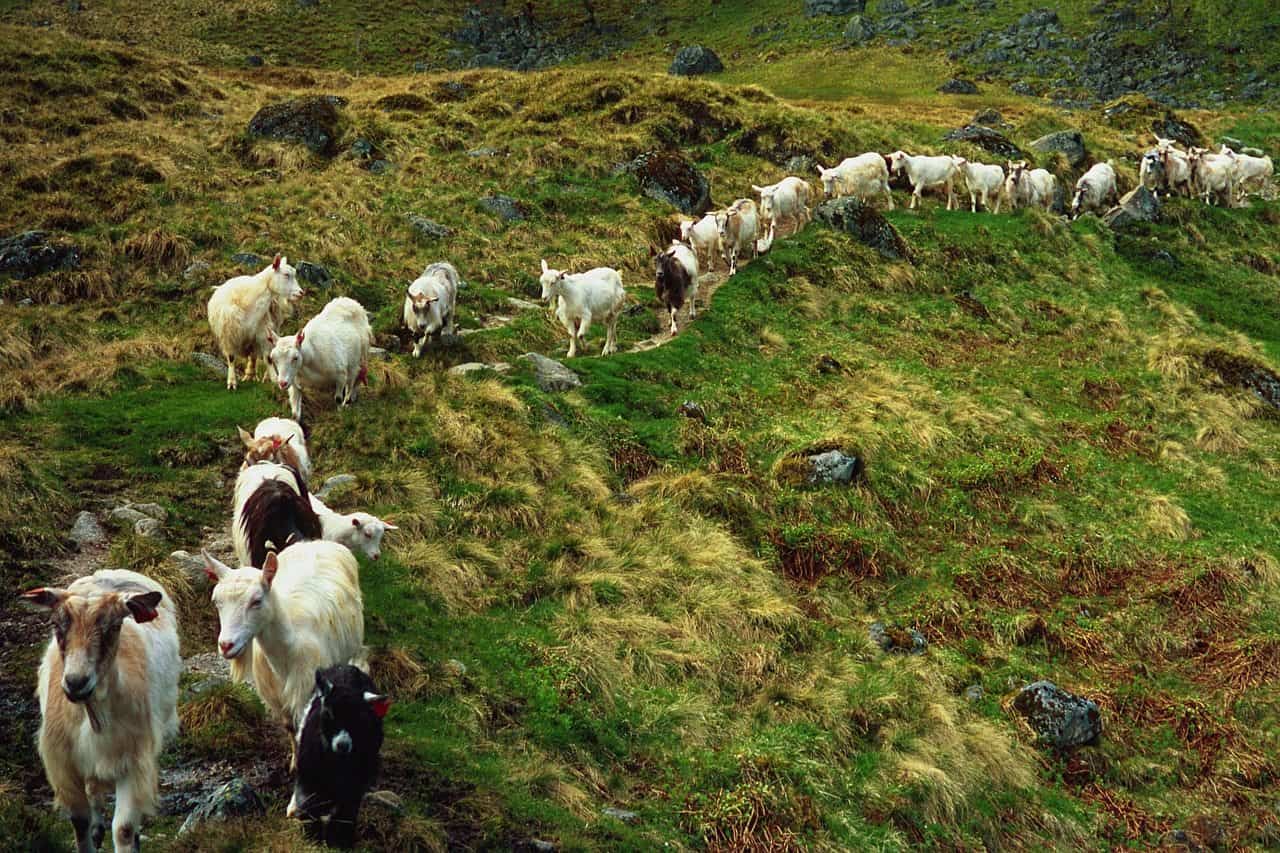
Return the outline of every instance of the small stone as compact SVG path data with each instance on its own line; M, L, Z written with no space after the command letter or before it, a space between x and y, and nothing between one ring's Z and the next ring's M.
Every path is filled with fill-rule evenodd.
M134 503L130 505L133 509L161 522L167 520L168 516L168 511L163 507L155 503Z
M526 213L523 205L515 199L501 194L487 196L480 199L479 203L482 208L499 217L504 223L511 223L521 221L526 218Z
M296 273L298 278L307 283L322 289L332 286L333 278L329 270L324 265L306 261L299 261L296 266Z
M394 164L385 159L378 159L369 164L369 172L374 175L380 175L385 174L394 170Z
M530 352L523 355L519 358L529 361L532 365L536 384L545 392L563 392L581 386L581 380L578 375L561 363L555 360L537 353Z
M185 550L176 550L170 554L170 560L181 568L196 589L202 589L207 586L209 582L205 569L203 558L197 555L193 555Z
M511 307L520 310L539 310L543 307L537 303L526 300L513 297L506 298L506 304Z
M1013 708L1027 720L1031 727L1043 741L1056 748L1067 749L1088 745L1097 745L1103 730L1100 708L1097 703L1063 690L1050 681L1041 680L1022 688L1014 700Z
M876 34L875 25L861 14L854 14L849 20L843 34L844 40L850 44L863 44L873 39Z
M403 811L403 802L400 796L389 790L379 790L381 791L370 792L366 794L365 799L366 804L382 807L397 813Z
M200 260L192 262L184 271L183 276L184 280L189 281L201 277L210 270L210 263Z
M805 15L809 17L842 15L865 11L865 0L805 0Z
M420 236L430 239L442 239L450 236L454 233L452 229L416 214L409 214L406 218L414 229Z
M819 373L826 374L834 374L842 372L844 368L841 362L828 354L824 354L819 357L816 367Z
M838 450L832 450L809 456L808 460L813 468L808 481L816 485L832 484L849 485L861 476L865 467L860 457L847 455Z
M462 376L479 372L489 371L494 369L492 365L481 362L469 362L450 367L445 373L456 376Z
M1004 125L1004 121L1001 113L997 110L993 108L987 108L978 112L974 117L972 123L978 125L989 127L999 127Z
M135 522L134 529L136 534L148 538L160 538L163 531L163 526L161 522L153 518L146 517Z
M27 231L5 238L0 238L0 273L18 279L24 279L52 271L63 271L77 268L80 263L80 251L75 245L51 241L48 234L42 231Z
M973 684L966 687L962 695L965 700L970 703L976 703L981 701L984 697L985 693L983 687L979 684Z
M908 6L905 0L880 0L878 10L881 15L896 15L904 13L908 10Z
M131 505L127 504L115 508L110 512L109 516L111 520L132 526L150 517L135 509Z
M191 360L201 367L216 375L225 377L227 369L225 362L217 357L205 352L196 351L192 353Z
M793 155L786 160L784 164L784 169L791 175L802 175L807 176L815 171L816 163L815 159L809 155Z
M868 633L869 639L886 653L899 654L920 655L924 653L927 647L927 639L915 629L906 629L896 626L886 626L883 622L876 621L870 627Z
M976 84L972 81L960 78L951 78L940 86L937 91L944 94L972 95L979 93L979 89Z
M216 789L192 810L182 825L178 834L183 836L204 821L221 821L230 818L264 813L264 806L256 791L243 779L235 778Z
M264 66L264 60L261 55L253 54L246 57L245 62L248 67L257 68Z
M604 816L613 818L628 824L635 823L639 820L639 816L637 812L611 807L604 807L601 812Z
M559 848L555 843L539 839L529 839L527 846L529 850L535 853L556 853Z
M242 252L234 254L229 259L234 263L240 266L248 268L255 272L260 271L266 267L268 263L267 259L255 253Z
M340 474L329 477L325 480L321 488L315 492L316 496L324 499L336 491L341 491L355 485L358 481L356 476L348 474Z
M354 141L350 147L351 154L360 159L368 159L372 158L376 150L374 144L370 141L363 138L359 138Z
M496 157L501 155L500 150L487 146L483 146L466 152L467 156L474 158Z
M381 359L386 359L390 357L388 350L382 347L374 346L370 346L369 353L370 358Z
M76 517L67 537L80 548L102 544L107 541L107 534L93 514L87 511L81 511Z
M692 76L719 72L724 70L724 65L714 51L698 44L681 48L677 53L668 70L670 74L680 76Z
M183 660L183 668L185 672L204 676L203 682L211 686L228 681L230 677L230 666L228 661L215 651L197 653Z
M426 62L420 61L416 61L413 65L413 71L416 73L423 73L428 70L428 66Z

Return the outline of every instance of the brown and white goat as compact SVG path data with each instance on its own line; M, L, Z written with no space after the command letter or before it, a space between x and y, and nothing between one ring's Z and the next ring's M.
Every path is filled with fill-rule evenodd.
M102 570L77 580L65 589L39 588L22 594L24 600L51 613L53 634L40 665L37 690L42 717L37 744L56 803L72 821L79 853L95 852L105 834L105 796L114 785L115 811L112 828L115 851L138 851L142 820L156 811L158 792L158 757L167 741L178 734L178 681L181 670L176 610L162 586L147 577L127 570Z

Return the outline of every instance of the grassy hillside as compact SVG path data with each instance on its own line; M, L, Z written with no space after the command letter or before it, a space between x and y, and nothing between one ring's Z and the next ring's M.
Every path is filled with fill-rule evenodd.
M53 15L52 30L0 26L10 52L0 60L1 234L44 228L82 247L81 269L0 284L0 564L9 590L54 580L75 510L157 499L172 513L162 542L115 530L109 562L162 576L182 606L184 655L213 650L217 621L206 599L166 558L225 525L237 456L234 428L285 409L277 392L260 383L231 394L191 353L215 351L203 314L209 288L235 272L234 252L275 253L328 266L334 285L308 288L302 318L340 294L366 304L389 358L375 362L370 390L354 408L316 411L310 445L318 478L350 471L359 484L335 503L390 516L402 529L361 573L375 678L393 694L383 786L402 796L403 812L368 807L360 836L371 849L510 849L540 838L567 849L1147 848L1181 830L1198 843L1260 848L1277 843L1277 691L1280 657L1276 410L1236 383L1242 368L1280 365L1280 206L1227 210L1174 201L1161 224L1116 235L1091 218L1069 225L1031 212L997 217L937 209L887 215L914 250L915 264L894 263L819 226L783 242L719 289L707 313L661 349L572 361L585 385L565 396L541 393L517 357L530 350L561 357L564 343L551 317L507 302L535 295L539 257L559 266L618 265L636 306L620 324L622 349L656 332L647 247L664 242L675 217L613 167L650 148L677 145L708 174L721 205L783 172L778 162L797 152L828 159L867 149L943 150L939 137L984 105L1000 107L1016 143L1071 125L1131 183L1145 128L1093 112L1064 115L1009 93L941 100L930 95L942 60L908 63L892 52L808 53L706 83L656 75L649 54L533 74L487 71L370 76L414 61L375 53L377 26L357 77L340 26L309 42L294 4L239 3L196 15L170 4L132 31L154 48L165 31L176 50L139 49L76 34L121 38L128 20L105 1L69 25L53 7L11 3L6 16ZM41 622L5 609L3 835L64 850L71 828L54 817L33 749L30 700ZM199 772L285 762L282 742L247 689L220 686L183 699L184 735L165 764ZM1041 677L1099 701L1106 726L1101 746L1062 756L1037 745L1007 706L1016 688ZM413 362L395 335L403 286L437 258L462 271L462 342ZM262 104L304 92L344 96L337 158L244 138L243 127ZM289 790L281 771L261 783L269 814L177 840L178 814L148 825L151 849L298 849L302 833L282 817ZM803 456L835 446L865 458L868 479L852 489L805 485ZM1276 154L1280 125L1274 113L1191 114L1206 134L1233 133ZM225 68L274 29L290 34L294 67ZM867 636L875 620L925 636L923 656L885 655ZM723 3L698 24L731 40L754 24ZM491 192L516 197L528 217L506 226L476 203ZM447 365L476 360L516 363L510 376L449 377ZM422 214L456 231L442 242L423 242L405 217ZM395 167L378 176L348 151L368 139ZM836 68L845 88L812 85L816 72ZM705 409L705 422L677 414L685 400ZM443 12L420 13L427 40ZM855 74L864 58L882 77Z

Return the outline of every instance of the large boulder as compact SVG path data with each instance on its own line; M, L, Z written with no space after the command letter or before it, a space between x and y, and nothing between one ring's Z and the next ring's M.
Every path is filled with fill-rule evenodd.
M534 373L534 380L542 390L548 392L563 392L578 387L582 384L578 375L561 363L555 360L537 353L525 353L521 358L531 363Z
M711 207L709 180L678 151L665 150L647 152L642 154L626 166L624 170L634 174L645 196L669 203L687 215L700 216Z
M1008 159L1021 159L1024 155L1020 148L1011 141L1003 134L991 127L975 124L970 124L951 131L944 135L943 139L947 141L957 141L968 142L1000 157Z
M338 108L346 104L346 100L337 96L308 96L279 102L262 107L249 122L248 132L251 137L303 144L315 154L326 156L335 155L340 119Z
M1058 687L1052 681L1042 680L1026 686L1020 690L1013 703L1013 707L1028 723L1042 741L1058 749L1071 749L1081 746L1098 744L1103 728L1100 709L1096 702L1073 694Z
M843 15L853 13L862 13L865 9L865 0L805 0L805 16L812 17L826 15Z
M850 18L843 35L845 42L852 44L861 44L872 40L876 34L875 25L861 14L855 14Z
M1058 152L1063 153L1072 168L1077 168L1084 164L1087 157L1087 153L1083 136L1078 130L1054 132L1041 137L1030 143L1033 149L1042 153L1053 153Z
M80 263L79 250L74 245L58 242L51 242L46 232L38 231L27 231L5 238L0 238L0 275L7 275L21 280L50 271L75 269Z
M719 72L724 70L723 64L715 52L700 45L692 45L681 48L677 53L668 70L670 74L681 76L692 76Z
M1160 203L1158 198L1143 185L1139 186L1121 198L1118 204L1103 215L1103 221L1115 230L1141 222L1156 222L1160 215Z
M816 209L815 218L835 230L848 233L864 244L879 251L884 257L895 260L911 260L911 254L907 244L890 223L878 211L854 197L843 197L822 202Z

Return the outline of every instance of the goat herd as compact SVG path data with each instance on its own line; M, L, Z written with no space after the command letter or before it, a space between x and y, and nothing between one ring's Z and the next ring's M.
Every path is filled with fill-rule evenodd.
M258 360L287 393L293 419L268 418L251 434L239 430L247 452L235 486L232 529L237 569L204 555L220 623L218 650L230 661L233 679L252 682L273 717L290 731L296 782L289 810L326 843L351 844L359 804L376 772L387 700L366 674L363 609L355 549L377 560L384 532L397 528L367 513L339 514L309 492L310 461L301 422L303 390L331 391L341 406L355 400L366 372L373 334L364 307L348 297L333 299L293 337L274 333L302 294L294 268L280 255L257 275L234 277L217 288L208 302L208 319L227 364L227 388L237 385L236 359L245 358L244 380L254 377ZM114 786L116 801L112 830L116 850L138 850L140 821L156 810L160 751L177 733L178 681L181 669L174 602L158 582L132 571L104 569L61 588L39 588L23 594L28 602L51 611L53 634L39 670L38 693L42 716L38 748L57 803L70 817L81 853L95 850L105 835L105 795ZM768 251L781 223L797 231L810 220L811 186L799 177L788 177L771 186L752 186L761 200L739 199L726 209L681 225L681 237L655 258L655 289L675 335L677 313L687 300L695 318L699 270L721 259L733 276L740 256ZM884 198L892 209L889 174L905 174L912 187L912 208L927 188L944 187L951 210L957 177L969 191L971 206L1052 207L1056 194L1056 177L1024 162L988 165L953 156L914 156L898 151L886 156L873 151L818 170L826 197ZM1149 189L1238 205L1249 188L1267 184L1273 172L1270 158L1192 148L1185 152L1164 138L1140 160L1140 182ZM616 324L626 298L620 274L607 266L574 275L541 262L541 289L570 338L568 356L575 356L593 319L606 323L605 356L617 350ZM429 338L452 333L460 279L453 265L434 262L407 288L402 315L419 357ZM1117 195L1115 170L1099 162L1077 181L1070 214L1103 210Z

